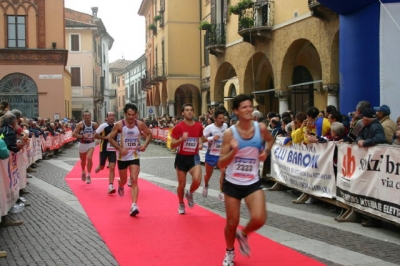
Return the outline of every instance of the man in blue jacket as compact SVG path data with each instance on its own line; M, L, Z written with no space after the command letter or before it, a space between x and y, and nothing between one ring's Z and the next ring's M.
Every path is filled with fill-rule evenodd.
M386 144L387 142L385 136L384 130L381 124L376 118L376 112L371 108L366 108L362 113L362 121L364 126L362 130L356 140L357 145L360 147L366 147L373 146L379 144Z

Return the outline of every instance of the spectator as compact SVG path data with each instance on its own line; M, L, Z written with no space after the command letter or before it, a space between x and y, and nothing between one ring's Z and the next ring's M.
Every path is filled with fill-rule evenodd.
M3 117L3 125L0 129L0 134L4 135L3 136L3 139L6 144L8 149L13 152L17 152L24 147L24 143L16 136L18 136L14 128L17 127L17 120L15 116L15 115L10 112L7 112Z
M371 108L366 108L362 114L362 122L364 126L362 130L356 140L357 145L360 147L367 147L386 143L386 140L383 127L376 118L376 112Z
M393 135L394 142L393 140L393 144L398 145L400 145L400 117L398 117L396 122L397 124L397 132L396 130L394 137Z
M257 121L260 122L262 118L262 117L261 113L257 110L254 110L252 113L253 121Z
M351 113L350 114L352 118L350 125L349 140L355 141L358 136L363 128L363 123L362 114L364 110L371 107L369 102L367 101L359 101L356 107L356 111Z
M309 107L306 113L307 115L306 125L304 135L304 143L314 143L319 142L321 137L327 135L330 131L330 124L329 120L324 117L318 117L319 112L318 108L314 107Z
M376 115L384 130L385 136L387 143L392 144L393 141L393 137L397 129L397 126L395 122L390 118L390 109L387 105L383 105L379 107L374 107L375 112L376 110Z
M5 142L3 140L1 135L0 138L0 159L3 160L8 158L9 156L9 151Z
M329 114L331 114L333 112L337 112L337 108L336 107L332 105L328 105L325 110L325 117L328 118Z
M306 113L302 112L298 112L295 117L295 119L291 122L292 132L291 136L292 140L292 143L297 144L299 144L303 142L304 138L304 129L303 129L306 125L306 121L307 117Z

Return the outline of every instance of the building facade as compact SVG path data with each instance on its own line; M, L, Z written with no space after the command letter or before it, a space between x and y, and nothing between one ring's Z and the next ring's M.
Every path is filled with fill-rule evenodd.
M203 110L208 106L224 102L226 107L230 109L230 99L237 94L241 93L252 94L254 98L254 105L264 114L270 111L282 113L287 110L302 111L313 105L322 110L329 104L338 106L339 77L338 65L339 61L339 49L338 40L339 22L337 14L322 6L317 1L307 0L235 0L229 1L202 0L202 17L203 33L202 44L205 49L202 55L202 90ZM206 21L210 24L208 29Z
M146 41L145 54L147 67L146 80L142 85L147 95L147 106L154 108L154 115L159 116L165 114L172 116L181 115L181 109L182 105L189 102L193 104L196 116L201 115L201 93L200 88L201 80L200 73L201 69L200 50L200 33L198 28L200 19L200 9L198 1L164 0L142 0L138 13L145 18L146 32Z
M112 48L113 38L108 34L104 25L101 19L97 17L98 8L93 6L91 15L65 8L65 33L66 47L69 51L69 55L67 69L71 72L72 78L71 84L72 88L72 114L75 119L81 120L83 111L91 111L93 120L101 123L104 119L106 114L110 109L110 98L114 98L116 94L111 88L111 82L109 79L109 72L108 51Z
M24 116L32 118L36 117L49 118L53 120L57 118L71 117L71 89L70 85L71 75L65 67L67 62L68 52L65 48L64 25L64 0L47 1L43 0L14 0L10 1L2 0L0 4L0 28L4 30L3 36L0 40L0 99L9 101L11 109L19 109Z

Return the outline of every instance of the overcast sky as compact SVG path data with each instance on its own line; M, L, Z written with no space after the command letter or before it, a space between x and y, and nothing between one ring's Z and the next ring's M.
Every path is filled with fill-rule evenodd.
M144 17L137 14L142 0L65 0L65 7L81 12L92 15L91 7L98 7L98 17L101 18L108 32L114 40L113 46L109 53L110 63L118 59L124 58L128 60L135 60L144 54L145 48L145 21Z

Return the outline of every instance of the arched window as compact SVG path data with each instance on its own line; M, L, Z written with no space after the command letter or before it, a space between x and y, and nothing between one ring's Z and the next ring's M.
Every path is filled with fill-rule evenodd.
M306 111L309 107L314 106L314 84L310 82L314 81L313 80L311 74L307 68L303 66L298 66L294 68L292 79L292 84L290 88L289 108L295 112L302 111Z

